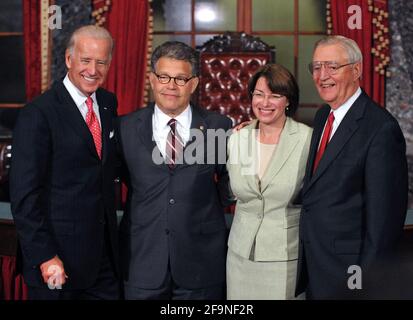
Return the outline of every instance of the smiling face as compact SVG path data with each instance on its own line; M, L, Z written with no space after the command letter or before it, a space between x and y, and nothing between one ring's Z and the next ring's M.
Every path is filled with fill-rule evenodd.
M313 73L313 79L319 94L322 99L331 106L332 109L336 109L346 102L356 91L359 86L359 80L362 67L360 62L339 68L336 74L332 75L328 72L324 66L321 68L320 72ZM350 63L346 50L339 44L329 44L327 45L321 45L316 48L313 55L313 64L319 62L333 61L340 65Z
M191 95L195 90L198 84L199 80L196 76L190 80L183 86L178 86L172 78L169 83L163 84L159 81L156 75L152 72L150 75L150 83L153 91L155 102L160 109L166 114L172 117L174 117L182 113L189 104ZM161 57L157 62L155 66L156 74L160 76L164 75L172 77L184 78L188 79L192 77L192 68L189 62L182 60L178 60L166 57Z
M105 39L99 39L83 35L79 35L76 39L74 45L73 50L66 50L65 59L70 81L84 94L88 96L95 92L105 81L106 79L110 64L110 42Z
M257 81L252 96L252 108L255 116L262 124L271 125L283 124L286 120L285 109L289 104L288 100L285 96L274 93L269 88L266 78L260 77Z

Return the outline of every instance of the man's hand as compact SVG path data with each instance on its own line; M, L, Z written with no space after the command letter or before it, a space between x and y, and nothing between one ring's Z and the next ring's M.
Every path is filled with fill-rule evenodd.
M240 130L246 126L250 124L251 124L252 120L248 121L246 121L239 124L233 128L235 131L239 131Z
M65 284L66 280L68 277L65 272L64 268L63 263L57 255L55 257L41 264L40 268L44 282L47 283L50 289L61 288L61 286Z

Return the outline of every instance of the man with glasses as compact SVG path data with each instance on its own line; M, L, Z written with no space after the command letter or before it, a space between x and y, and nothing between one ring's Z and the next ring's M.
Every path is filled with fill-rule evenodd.
M194 49L181 42L166 42L154 50L151 60L152 72L149 76L155 103L119 119L120 146L127 171L128 196L125 213L120 226L121 258L126 299L224 299L226 248L227 233L224 216L224 206L229 204L230 196L226 166L226 131L232 127L231 120L224 116L198 108L189 101L198 84L198 56ZM220 129L222 139L207 139L209 133Z
M308 66L320 96L328 105L321 108L317 113L314 120L314 128L302 193L302 212L300 224L300 246L296 294L306 291L308 299L377 298L377 297L398 298L390 295L385 296L389 282L383 281L388 277L395 279L396 275L388 273L394 266L393 254L402 232L407 208L407 172L405 140L397 122L390 113L373 102L360 87L360 79L362 72L362 55L358 46L353 40L340 36L330 36L317 42L313 54L313 62Z

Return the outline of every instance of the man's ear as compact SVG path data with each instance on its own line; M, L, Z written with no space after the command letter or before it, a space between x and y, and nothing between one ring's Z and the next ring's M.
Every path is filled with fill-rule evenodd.
M65 52L65 62L67 69L70 69L71 67L71 58L72 60L71 54L69 49L68 48Z
M199 77L196 77L190 80L190 82L192 87L191 90L191 94L194 93L194 92L196 89L199 83Z
M153 91L154 85L154 81L157 81L157 79L154 73L152 72L150 72L149 77L150 85Z
M358 62L353 65L353 70L354 80L361 79L362 71L362 63L360 62Z

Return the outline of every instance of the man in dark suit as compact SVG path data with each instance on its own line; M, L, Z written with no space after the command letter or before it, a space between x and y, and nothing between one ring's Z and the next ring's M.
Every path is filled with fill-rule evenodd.
M149 78L156 103L119 119L120 143L129 178L126 210L120 226L121 263L123 272L126 299L224 299L226 247L227 235L223 209L230 197L226 167L226 131L231 128L231 121L227 117L198 108L190 103L190 98L198 84L198 58L195 50L181 42L166 42L154 50L151 60L152 72ZM207 139L216 130L221 131L221 139Z
M386 289L383 280L395 279L396 274L389 274L397 262L394 255L399 239L402 234L407 207L407 168L405 152L405 140L397 122L388 111L374 103L359 86L362 72L362 56L359 48L353 40L340 36L333 36L320 40L315 46L310 71L320 96L328 105L321 108L315 116L313 133L302 194L302 212L300 224L300 247L296 295L306 290L308 299L376 298L380 296L379 288Z
M116 149L114 141L113 120L116 115L117 99L112 93L99 88L105 81L110 64L113 41L107 30L94 26L85 26L75 31L69 41L65 56L68 72L65 79L25 106L20 113L13 135L12 160L10 179L12 212L18 233L23 256L23 275L29 289L29 299L117 299L119 295L116 211L115 206L115 163Z

